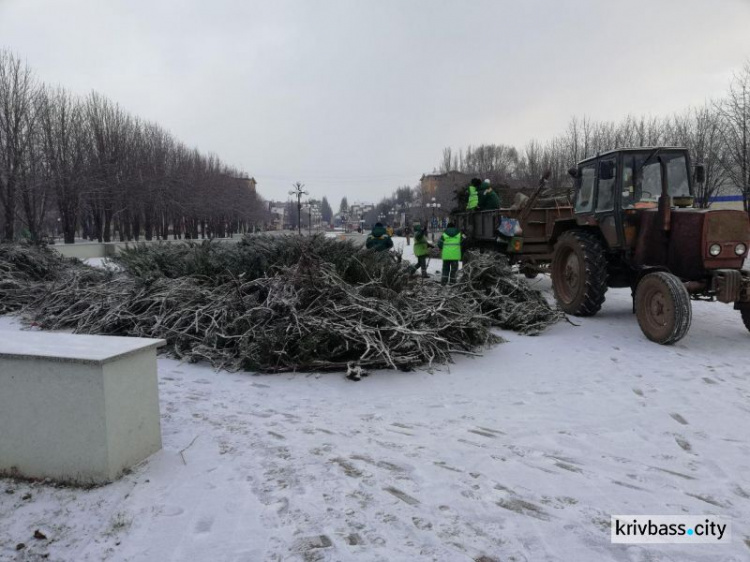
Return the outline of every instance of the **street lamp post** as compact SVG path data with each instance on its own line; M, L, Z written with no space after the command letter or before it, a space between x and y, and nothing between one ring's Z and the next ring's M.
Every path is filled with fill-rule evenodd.
M302 209L301 200L302 195L306 195L309 193L303 190L304 185L300 182L296 182L293 186L295 189L289 192L290 195L296 195L297 199L298 215L298 232L301 236L301 207Z
M435 229L437 224L435 212L436 208L440 208L441 204L436 201L435 197L432 197L430 202L427 203L426 206L432 209L431 233L432 241L433 243L435 239Z

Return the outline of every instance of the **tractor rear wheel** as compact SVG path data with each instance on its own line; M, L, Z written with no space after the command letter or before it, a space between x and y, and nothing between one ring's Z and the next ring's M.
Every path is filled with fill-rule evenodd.
M657 343L665 345L673 344L683 338L687 333L691 325L692 313L690 298L686 288L679 278L667 272L654 272L646 275L641 279L636 288L635 306L637 319L642 331L647 338Z
M551 267L552 284L555 297L561 309L566 313L578 316L592 316L599 311L604 301L607 288L607 263L602 243L595 234L579 230L572 230L561 235L555 247Z

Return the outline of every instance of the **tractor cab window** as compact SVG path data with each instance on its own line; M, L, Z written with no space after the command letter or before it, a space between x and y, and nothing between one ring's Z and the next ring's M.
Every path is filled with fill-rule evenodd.
M575 210L576 213L591 212L593 207L594 191L596 180L595 166L592 164L581 168L580 173L580 186L576 197Z
M669 193L671 197L686 197L690 196L688 176L688 171L685 158L684 156L676 156L669 159L667 163L667 170L669 181Z
M660 158L666 163L669 196L676 197L690 196L685 156L683 154L666 152L656 156L651 153L626 154L624 158L622 192L622 208L653 208L657 207L662 188L662 169Z
M598 212L609 211L613 210L615 197L614 192L617 175L616 158L608 158L600 161L600 168L596 209Z

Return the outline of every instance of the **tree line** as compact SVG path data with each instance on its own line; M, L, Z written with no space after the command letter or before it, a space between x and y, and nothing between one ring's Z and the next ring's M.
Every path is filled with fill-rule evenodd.
M554 189L566 189L572 187L572 180L566 171L580 160L614 148L664 145L683 146L689 149L693 163L703 163L706 170L706 179L702 186L697 185L696 204L706 208L713 196L730 192L743 193L746 212L750 195L750 60L735 74L724 97L670 116L662 117L629 116L620 121L596 121L586 117L571 119L565 132L543 143L533 139L521 149L503 144L483 145L456 150L449 147L444 149L437 172L443 173L453 170L491 179L495 184L504 184L513 187L534 187L546 169L551 171L549 186Z
M73 243L77 236L106 243L113 240L166 239L170 234L175 238L222 237L243 232L269 219L266 205L256 193L246 173L223 162L215 154L204 154L185 145L159 125L132 115L104 96L95 92L81 98L60 87L51 87L37 80L30 68L11 52L0 50L0 238L11 241L21 236L37 240L61 233L66 243Z
M596 121L586 117L573 117L564 132L545 142L532 140L520 149L508 144L484 144L461 149L445 148L440 161L433 174L457 172L456 187L464 188L471 176L490 179L493 185L519 189L535 187L546 170L552 171L547 186L552 190L570 191L574 182L567 172L581 160L618 147L662 146L683 146L689 149L692 162L704 164L706 172L705 183L696 186L696 206L707 208L714 196L729 193L742 193L746 212L750 210L750 60L739 73L735 73L723 98L665 117L629 116L620 121ZM433 194L423 194L419 185L398 187L390 196L383 197L364 218L369 225L384 217L390 222L395 214L405 213L410 220L426 221L433 211L427 205L429 195L434 195L441 207L436 215L442 216L456 206L455 194L447 181ZM345 197L338 212L345 211Z

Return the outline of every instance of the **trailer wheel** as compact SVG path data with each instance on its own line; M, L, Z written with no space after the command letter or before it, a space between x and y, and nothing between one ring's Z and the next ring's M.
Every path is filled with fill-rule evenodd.
M635 306L637 319L642 331L647 338L657 343L665 345L673 344L683 338L687 333L691 325L692 313L690 298L686 288L679 278L667 272L656 272L644 276L638 284L636 290Z
M750 306L744 306L739 309L740 311L743 323L748 330L749 332L750 330Z
M523 274L527 279L534 279L538 276L539 272L538 268L534 265L527 262L523 262L519 267L519 273Z
M555 297L561 309L566 313L578 316L593 316L599 311L604 301L607 288L607 264L603 246L600 241L594 234L580 230L572 230L561 235L555 247L551 267L552 284Z

